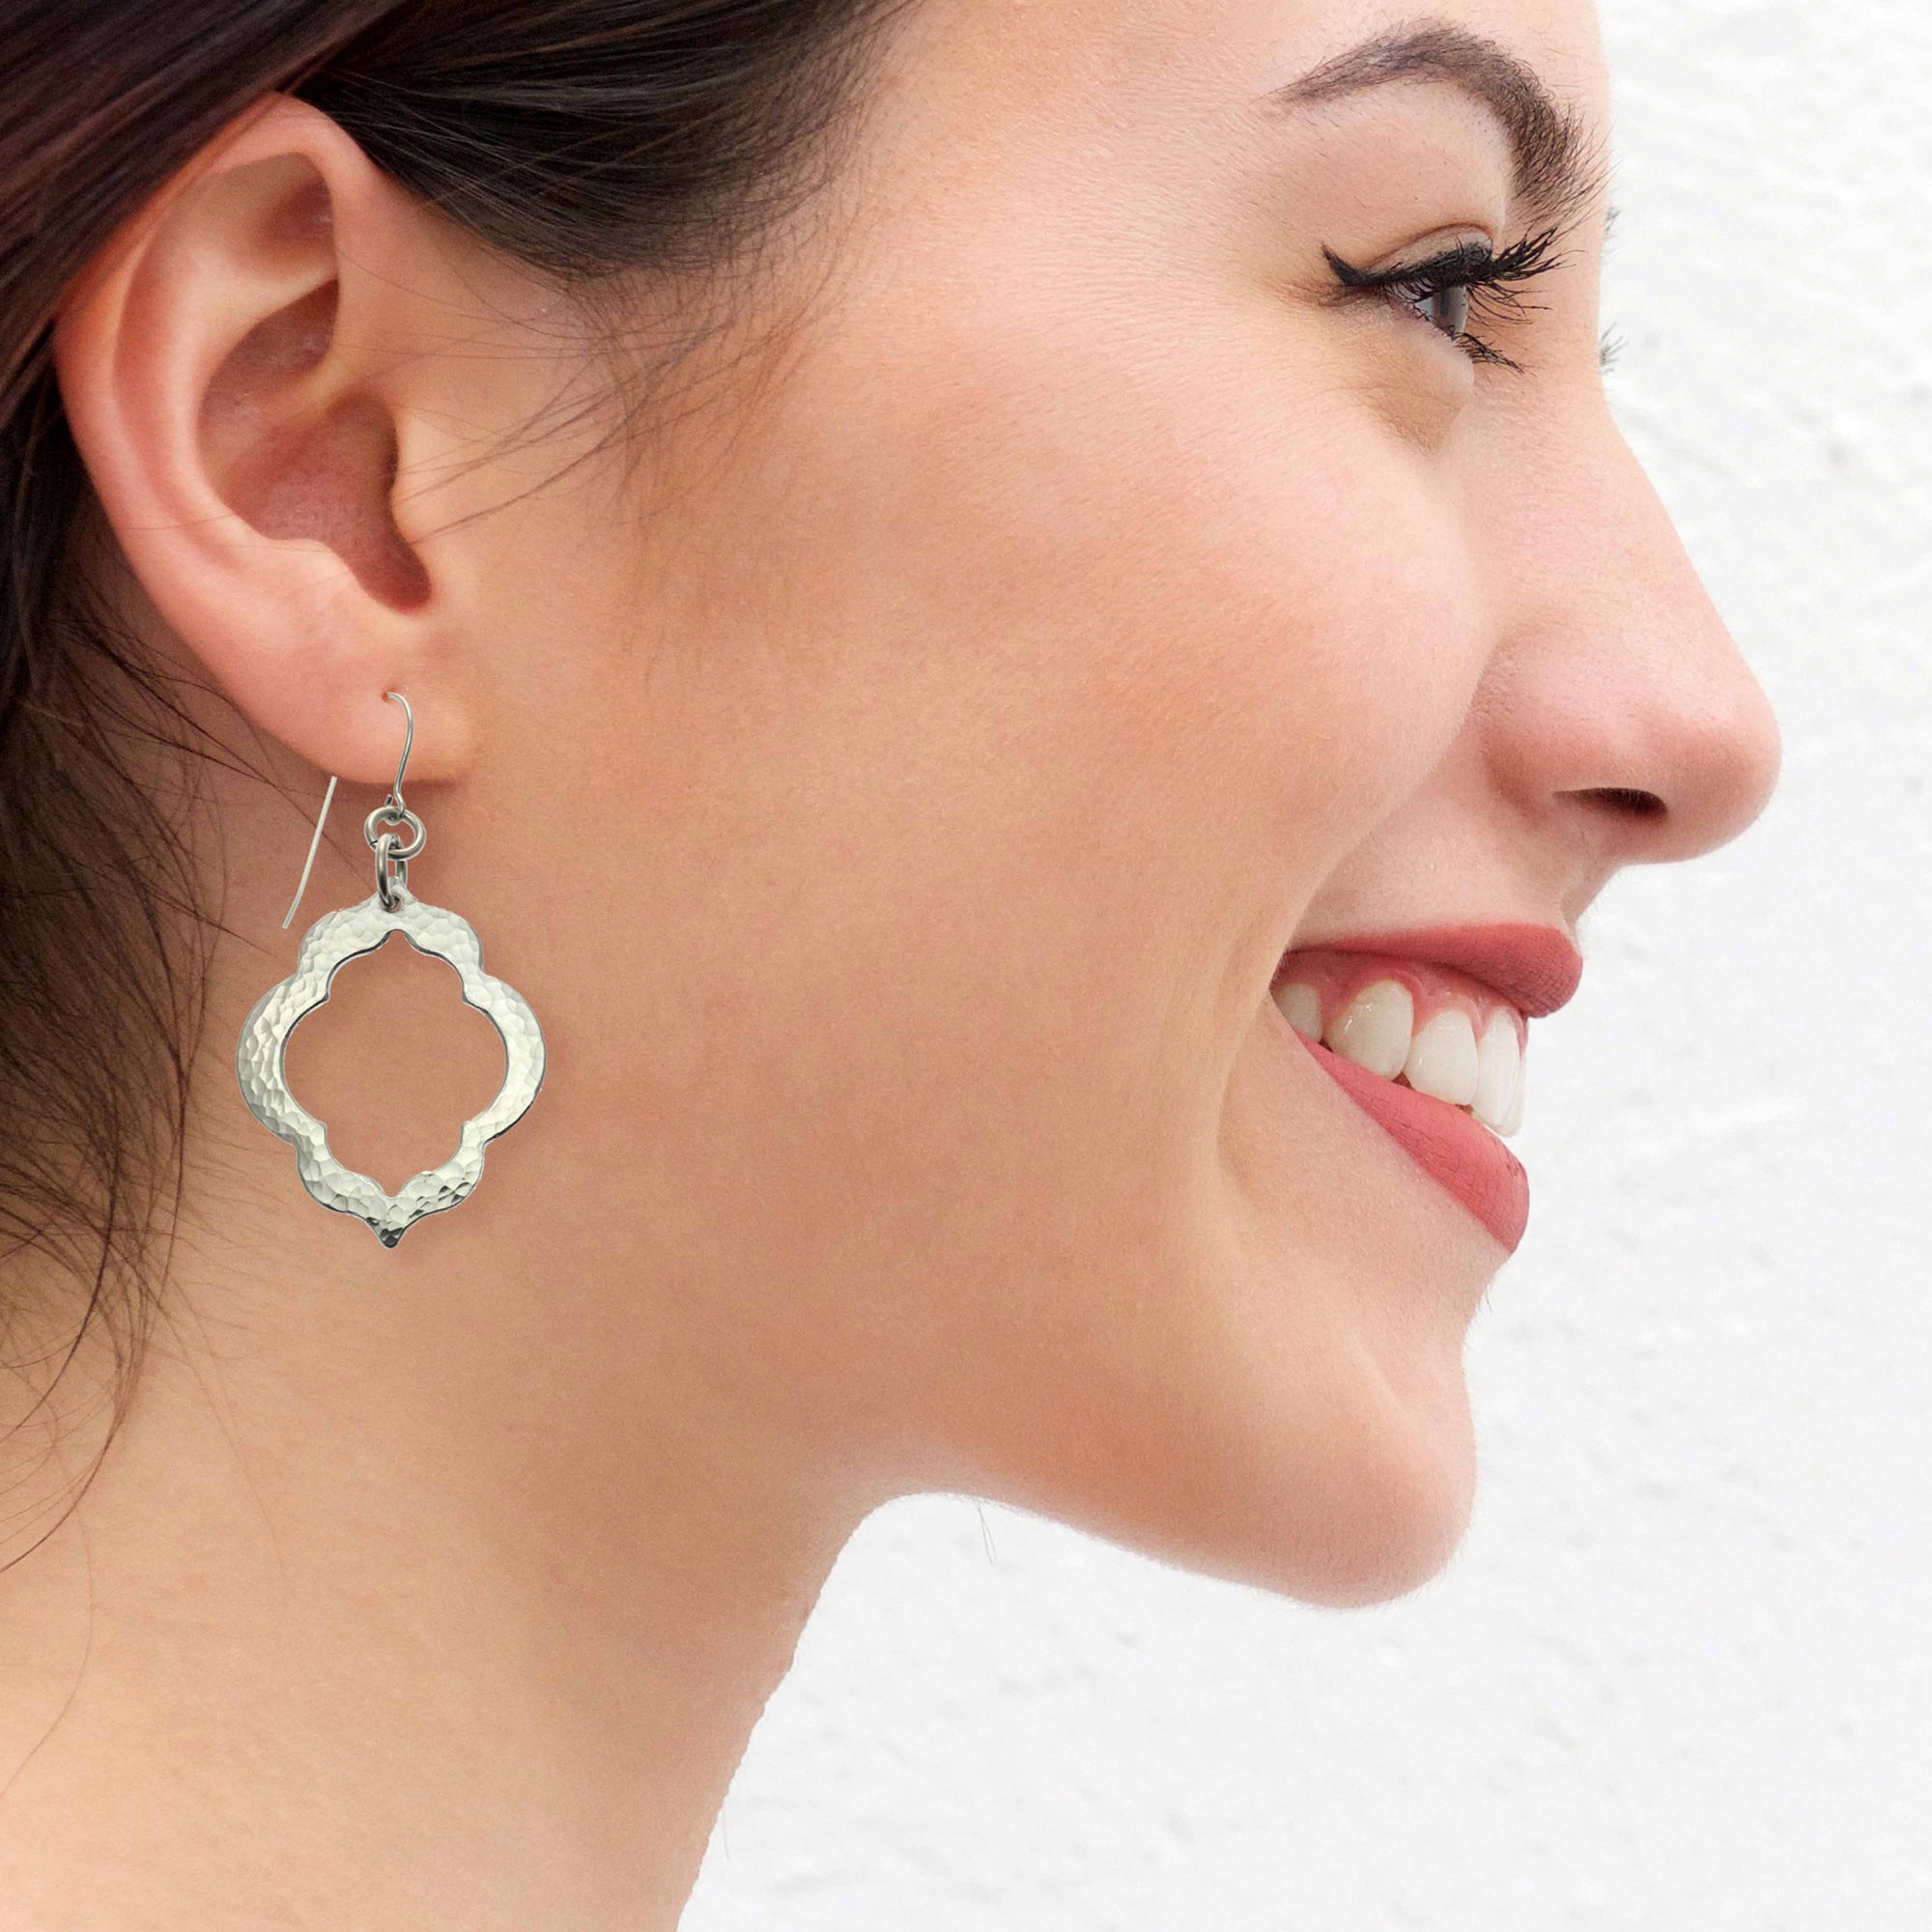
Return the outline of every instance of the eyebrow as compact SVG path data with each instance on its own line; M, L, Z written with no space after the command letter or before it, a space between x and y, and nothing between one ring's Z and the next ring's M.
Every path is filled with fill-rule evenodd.
M1535 71L1501 43L1444 22L1427 23L1372 39L1326 61L1302 77L1272 92L1269 100L1288 107L1315 105L1387 85L1421 82L1444 83L1457 88L1497 118L1509 140L1513 155L1516 193L1552 220L1564 221L1581 211L1604 187L1603 144L1577 109L1561 104Z

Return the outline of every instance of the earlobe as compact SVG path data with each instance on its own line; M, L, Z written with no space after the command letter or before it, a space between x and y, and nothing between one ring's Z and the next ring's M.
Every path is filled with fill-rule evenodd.
M242 123L137 218L80 285L55 326L55 358L68 415L103 513L149 602L249 720L318 766L357 781L381 781L394 759L394 721L384 689L438 687L414 756L424 778L453 778L466 759L467 718L441 664L452 631L428 566L395 523L400 413L412 405L411 283L384 267L410 254L410 230L425 216L325 115L280 100Z

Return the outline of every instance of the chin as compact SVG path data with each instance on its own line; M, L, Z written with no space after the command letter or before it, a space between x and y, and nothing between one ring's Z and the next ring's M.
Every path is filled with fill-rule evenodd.
M1052 1479L997 1486L990 1492L1180 1568L1325 1607L1358 1607L1399 1599L1435 1577L1456 1554L1469 1523L1477 1480L1474 1434L1459 1350L1418 1349L1400 1378L1389 1375L1364 1347L1325 1357L1321 1375L1254 1377L1234 1396L1226 1385L1164 1388L1159 1399L1118 1411L1101 1454L1061 1460Z
M1227 1449L1202 1476L1221 1492L1195 1515L1190 1550L1180 1557L1193 1568L1311 1604L1341 1609L1398 1600L1438 1576L1460 1548L1471 1518L1478 1463L1467 1391L1459 1351L1427 1367L1416 1357L1400 1379L1370 1364L1337 1376L1319 1400L1285 1415L1289 1398L1278 1382L1227 1434Z
M1397 1600L1433 1579L1448 1565L1465 1537L1475 1495L1475 1454L1464 1403L1462 1427L1446 1439L1443 1429L1430 1429L1419 1440L1361 1460L1351 1492L1344 1497L1300 1575L1291 1574L1278 1587L1301 1600L1332 1607L1356 1607Z

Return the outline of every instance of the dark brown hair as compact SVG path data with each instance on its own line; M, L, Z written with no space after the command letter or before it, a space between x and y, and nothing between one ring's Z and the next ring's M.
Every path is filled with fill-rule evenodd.
M48 336L65 291L109 237L226 125L270 91L288 91L328 112L395 180L508 254L582 292L627 271L703 272L735 260L809 192L866 41L893 0L0 0L0 1262L34 1249L80 1291L53 1355L21 1343L25 1317L0 1285L0 1365L25 1372L41 1403L93 1325L112 1337L117 1404L132 1372L166 1262L155 1260L181 1200L183 1144L213 923L183 836L197 756L210 753L162 676L89 597L73 563L92 499L53 376Z

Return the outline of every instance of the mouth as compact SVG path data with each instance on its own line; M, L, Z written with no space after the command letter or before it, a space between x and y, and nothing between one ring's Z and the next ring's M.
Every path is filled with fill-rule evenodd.
M1583 963L1571 940L1552 926L1515 925L1390 934L1293 951L1280 961L1271 989L1275 1006L1311 1056L1351 1100L1511 1254L1520 1244L1528 1220L1528 1175L1504 1143L1523 1122L1527 1021L1555 1010L1575 995Z

